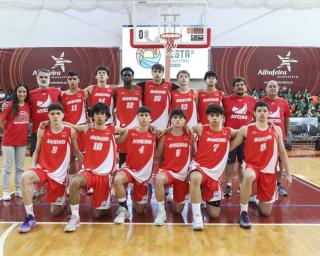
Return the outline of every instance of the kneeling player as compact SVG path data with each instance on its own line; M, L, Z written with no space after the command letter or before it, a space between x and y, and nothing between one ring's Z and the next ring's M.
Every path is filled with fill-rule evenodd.
M70 159L70 146L71 142L78 157L81 158L76 141L76 133L72 128L63 124L62 120L64 115L62 105L58 103L53 103L48 108L48 113L50 124L43 129L38 129L36 149L32 161L32 169L24 173L22 177L22 189L23 199L27 215L24 222L19 226L19 232L24 233L29 232L36 224L32 201L33 195L32 189L34 184L39 184L42 186L46 183L48 184L47 195L48 202L51 202L51 207L50 212L54 215L59 215L65 206L65 185Z
M269 107L267 103L263 102L257 102L254 108L255 123L245 126L240 128L236 137L231 144L231 148L235 148L244 141L244 164L243 177L240 194L240 227L248 229L251 225L248 215L248 204L252 189L252 185L256 180L257 184L257 197L259 201L259 208L262 215L269 216L272 210L272 203L276 200L277 192L276 168L278 163L278 154L283 163L286 171L287 171L287 184L291 186L292 180L289 168L288 159L283 142L281 128L277 126L269 126L268 121Z
M83 162L84 167L71 181L69 193L70 205L72 214L68 223L63 230L70 232L75 231L80 225L79 209L80 197L80 189L82 188L88 190L93 187L92 203L93 207L93 217L97 218L105 215L110 207L110 175L115 170L116 164L116 157L115 134L123 135L126 133L126 129L119 128L111 125L106 127L105 122L110 116L109 107L102 103L97 103L92 109L94 123L92 127L84 126L75 126L76 129L85 133L86 139L86 153Z
M156 177L155 188L155 192L158 205L158 213L154 223L156 225L162 225L166 222L165 199L165 186L169 185L173 185L173 208L176 213L181 213L183 209L186 196L189 192L189 185L186 180L188 173L188 168L191 162L193 145L192 133L184 131L184 127L186 123L186 115L184 111L179 108L172 110L170 118L172 126L172 129L164 134L161 138L157 147L157 155L160 159L160 168Z
M129 216L128 207L126 201L126 194L124 184L133 183L133 191L132 198L135 204L135 209L139 214L144 212L148 197L148 181L152 174L155 145L155 135L149 131L149 124L151 120L151 113L149 108L145 107L140 107L137 112L139 125L137 128L129 129L127 135L125 142L126 148L126 161L114 178L115 192L119 202L119 207L116 218L114 219L114 223L122 225Z
M209 105L206 111L206 114L210 125L198 125L192 129L198 134L199 138L197 145L197 152L194 159L191 163L189 176L190 182L190 194L192 206L193 222L193 230L201 230L204 228L200 205L201 203L201 199L207 203L207 207L206 208L210 217L215 218L219 217L220 213L220 202L222 198L222 193L219 182L224 171L226 165L229 152L230 140L236 133L236 131L227 127L222 127L223 117L224 119L224 109L219 105Z

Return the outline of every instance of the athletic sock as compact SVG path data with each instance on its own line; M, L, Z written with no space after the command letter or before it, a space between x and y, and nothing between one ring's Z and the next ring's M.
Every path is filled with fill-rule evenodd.
M77 205L70 205L72 215L74 215L78 217L79 219L79 204L75 204Z
M157 202L158 204L158 208L159 212L165 212L165 201L160 201L162 202Z
M248 212L248 204L244 204L240 203L240 215L243 211Z
M28 204L30 205L25 205L25 209L27 214L30 215L32 215L34 217L35 216L33 210L33 204Z
M193 217L197 216L201 216L202 215L201 212L201 203L192 203L192 209Z
M126 201L126 197L118 199L119 205L122 207L126 208L128 211L128 207Z
M231 181L229 184L229 182L225 184L228 186L232 186L232 185Z

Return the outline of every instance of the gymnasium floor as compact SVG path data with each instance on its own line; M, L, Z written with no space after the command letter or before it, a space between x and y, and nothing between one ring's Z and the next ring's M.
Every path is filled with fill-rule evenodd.
M25 213L22 200L14 198L9 202L0 201L0 255L60 255L120 255L124 254L133 255L264 255L320 255L320 186L319 160L320 153L304 146L304 149L295 149L289 153L292 172L295 174L292 187L288 190L290 197L278 199L275 203L271 217L260 217L257 208L253 204L249 208L249 212L253 226L249 231L238 228L239 198L236 193L237 185L234 185L232 198L222 200L221 217L216 220L208 220L207 215L203 212L207 224L203 232L192 232L190 205L186 206L182 215L174 215L170 210L170 203L167 204L168 224L162 227L156 227L152 225L154 216L156 212L156 206L154 198L150 197L150 204L145 215L138 216L134 214L130 222L123 225L114 225L112 221L116 213L117 205L113 202L110 213L107 217L97 220L92 219L90 209L90 196L83 197L80 207L81 226L75 233L64 233L63 228L70 210L66 209L61 217L51 217L49 213L49 204L42 198L35 200L34 207L38 225L30 234L19 234L17 228L24 217ZM27 158L26 167L30 166L30 158Z

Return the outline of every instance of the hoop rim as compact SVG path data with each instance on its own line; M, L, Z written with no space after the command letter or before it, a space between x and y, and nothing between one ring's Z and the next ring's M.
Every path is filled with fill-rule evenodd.
M161 34L160 33L160 37L162 40L166 40L168 41L173 40L177 40L181 38L182 38L182 34L174 32L169 32Z

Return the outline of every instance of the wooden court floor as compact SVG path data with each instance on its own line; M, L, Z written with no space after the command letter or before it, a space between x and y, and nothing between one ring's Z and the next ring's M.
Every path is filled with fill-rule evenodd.
M291 198L298 194L291 190L288 199L280 200L274 208L274 217L267 219L261 219L258 215L253 217L252 222L257 223L249 230L243 230L238 227L236 216L238 211L237 198L230 202L224 202L225 206L221 214L228 213L228 217L222 217L220 222L216 221L207 224L204 231L193 232L190 223L186 224L181 221L172 221L163 227L156 227L152 225L152 215L145 218L141 217L132 223L127 223L123 225L112 225L112 218L103 219L99 222L93 222L89 219L84 221L75 233L64 233L65 218L59 219L50 219L47 215L49 207L40 201L36 205L38 216L42 215L36 228L27 234L19 234L17 228L24 215L22 203L15 200L9 203L0 201L0 252L0 256L5 255L39 255L43 256L50 255L84 255L88 256L109 255L241 255L320 255L320 187L320 174L319 170L320 158L320 152L313 151L308 149L296 149L288 153L292 171L296 176L294 189L304 183L311 187L313 195L319 195L306 203L299 201L304 200L302 196L298 198ZM286 205L291 202L291 207L283 211L281 206ZM227 212L229 208L236 209L232 215ZM26 168L30 166L30 158L27 158ZM80 214L85 214L87 210L85 208ZM251 209L252 214L256 212ZM297 214L303 216L298 218ZM300 207L295 207L296 203ZM299 182L299 180L308 182Z

